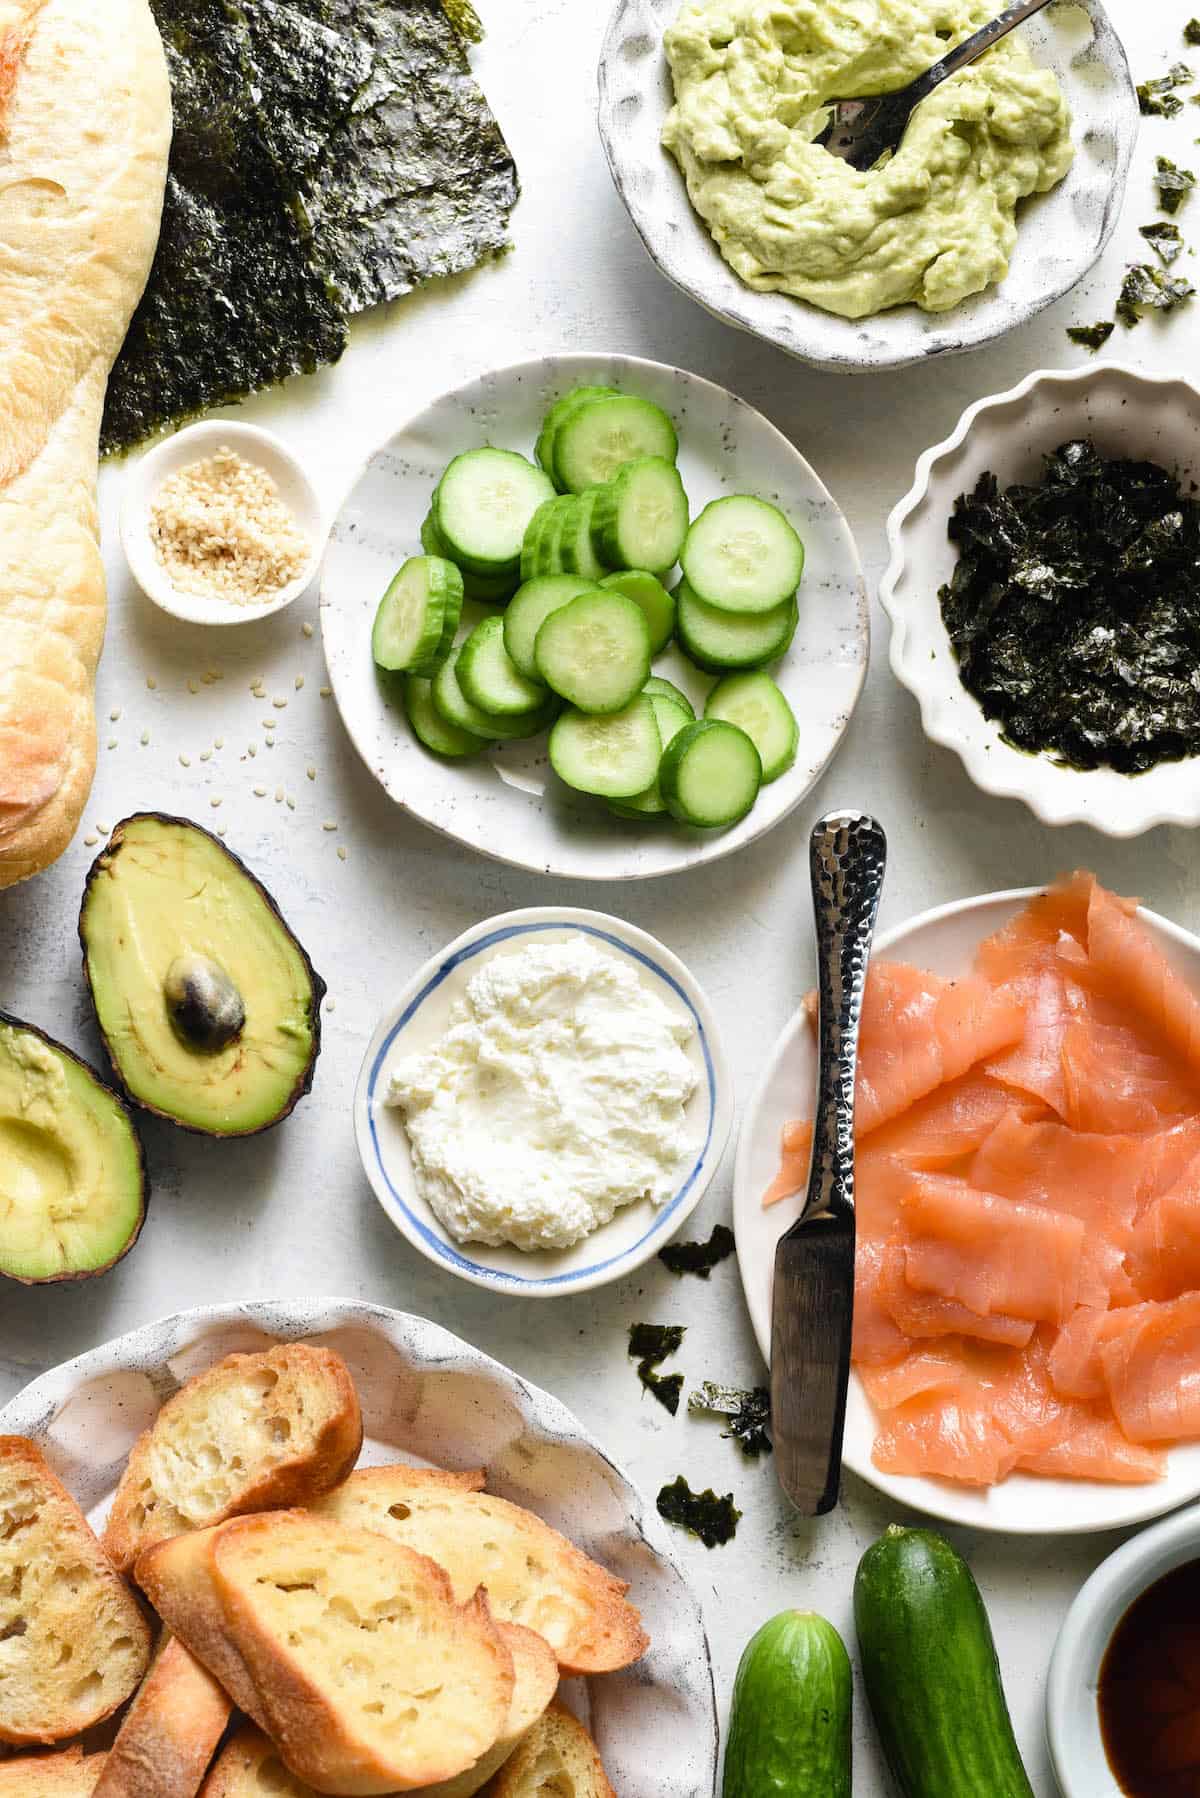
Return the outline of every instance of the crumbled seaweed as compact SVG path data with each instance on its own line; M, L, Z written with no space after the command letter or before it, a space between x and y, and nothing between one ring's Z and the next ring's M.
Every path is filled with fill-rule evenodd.
M1192 171L1179 167L1162 155L1156 158L1156 171L1155 184L1160 208L1170 214L1176 213L1189 192L1195 187L1196 177Z
M1193 78L1192 69L1186 64L1179 62L1170 67L1165 75L1147 81L1138 85L1136 89L1140 110L1144 116L1174 117L1182 110L1183 102L1174 91L1178 86L1189 84Z
M732 1493L719 1498L711 1488L699 1494L693 1493L685 1478L681 1474L675 1481L662 1487L657 1498L657 1510L665 1520L694 1534L709 1548L726 1544L733 1539L742 1513L734 1504Z
M660 1363L678 1352L686 1332L686 1327L677 1325L654 1325L642 1323L630 1326L628 1354L638 1360L637 1372L643 1386L650 1391L672 1416L677 1414L684 1381L682 1373L663 1377L655 1371Z
M1169 312L1194 297L1195 288L1182 277L1170 277L1160 268L1145 264L1134 264L1126 272L1115 309L1117 320L1130 329L1141 323L1142 308L1147 308Z
M1090 439L1065 443L1047 457L1040 481L1000 490L994 474L983 475L972 493L957 498L948 531L960 554L951 582L939 594L942 613L965 685L1010 743L1078 768L1110 766L1130 775L1200 751L1200 502L1182 492L1175 476L1153 462L1103 457Z
M1183 249L1183 240L1178 226L1171 221L1156 221L1150 224L1139 227L1140 234L1151 244L1166 266L1170 266L1177 260Z
M271 151L264 125L265 104L256 100L247 77L248 39L244 28L220 0L152 0L165 46L173 89L174 133L160 241L150 279L110 381L102 438L105 453L126 449L168 424L339 358L348 339L344 312L306 249L304 231L285 176Z
M1200 46L1200 19L1194 18L1186 23L1183 30L1184 41L1190 46Z
M441 0L445 12L460 38L467 44L477 44L482 41L484 33L481 21L470 0Z
M319 163L303 179L301 191L317 251L349 312L397 298L429 278L456 274L507 248L507 223L519 192L515 166L499 127L471 73L461 30L471 35L471 11L458 0L446 11L439 0L292 0L308 14L370 49L374 68L350 112L329 137Z
M737 1441L744 1455L751 1460L763 1453L770 1453L773 1445L769 1432L770 1416L770 1394L768 1388L737 1389L706 1381L688 1398L688 1411L690 1415L718 1414L730 1418L730 1428L721 1434Z
M1067 334L1070 340L1088 349L1094 353L1100 350L1115 330L1114 321L1098 321L1090 325L1067 327Z
M707 1281L713 1268L732 1254L735 1248L735 1236L726 1226L718 1224L714 1228L707 1243L699 1242L673 1243L659 1251L659 1258L667 1269L676 1275L695 1274Z

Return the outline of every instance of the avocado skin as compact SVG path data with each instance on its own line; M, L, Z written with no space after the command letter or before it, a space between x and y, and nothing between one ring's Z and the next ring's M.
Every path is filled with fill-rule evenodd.
M75 1272L65 1272L40 1280L22 1277L0 1269L0 1279L26 1286L41 1286L82 1282L106 1274L127 1255L139 1240L145 1221L152 1190L144 1150L133 1109L121 1091L75 1052L33 1023L0 1009L0 1025L25 1032L38 1038L56 1054L78 1065L110 1098L127 1119L137 1149L140 1184L140 1209L136 1226L119 1252L102 1266Z
M97 1023L113 1073L113 1082L130 1104L161 1117L190 1134L225 1139L259 1135L283 1122L312 1088L322 1040L321 1004L328 988L268 889L222 840L193 820L157 811L142 811L121 819L111 832L106 847L99 852L86 875L79 915L78 929L85 978ZM180 828L205 837L244 879L254 887L300 956L312 989L311 1019L312 1045L308 1061L283 1107L268 1122L242 1130L210 1129L185 1121L133 1094L124 1081L100 1019L91 978L85 922L92 887L122 847L128 827L145 821L171 828Z

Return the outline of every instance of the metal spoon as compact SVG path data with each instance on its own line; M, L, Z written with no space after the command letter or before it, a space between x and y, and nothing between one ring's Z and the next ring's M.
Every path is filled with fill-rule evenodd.
M897 150L914 109L947 78L972 63L1021 22L1042 10L1050 0L1018 0L1000 15L971 35L903 89L887 94L828 101L832 109L830 124L814 141L858 170L871 169L883 154Z

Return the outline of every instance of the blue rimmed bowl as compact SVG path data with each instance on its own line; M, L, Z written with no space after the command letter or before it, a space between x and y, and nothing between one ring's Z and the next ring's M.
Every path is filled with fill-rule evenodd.
M469 929L421 968L380 1019L361 1068L354 1104L356 1138L367 1177L388 1218L416 1249L441 1268L491 1290L522 1297L563 1296L617 1280L646 1262L673 1237L699 1203L718 1168L729 1137L734 1111L733 1085L710 1004L697 981L680 960L652 936L610 915L568 907L539 907L502 914ZM640 979L695 1027L689 1049L699 1081L686 1113L687 1150L676 1192L659 1206L645 1199L619 1210L612 1220L569 1250L532 1252L456 1242L418 1192L408 1137L400 1110L385 1104L392 1071L401 1058L429 1047L447 1030L453 1005L483 962L541 940L556 941L581 934L633 965Z

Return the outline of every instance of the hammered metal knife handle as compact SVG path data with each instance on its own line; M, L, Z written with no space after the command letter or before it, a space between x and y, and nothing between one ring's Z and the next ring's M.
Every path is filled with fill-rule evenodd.
M870 949L885 873L887 846L883 828L867 814L847 812L827 815L815 825L810 842L810 867L817 942L819 1009L818 1076L811 1169L804 1218L854 1204L854 1094L858 1036Z

